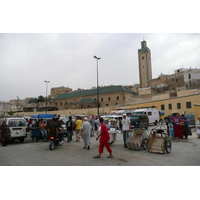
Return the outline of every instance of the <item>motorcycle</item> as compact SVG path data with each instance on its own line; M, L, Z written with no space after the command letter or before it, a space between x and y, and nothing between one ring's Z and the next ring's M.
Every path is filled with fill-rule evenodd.
M63 141L59 141L59 138L56 138L53 136L50 137L49 149L52 150L57 146L59 145L60 146L64 143L64 139L61 140Z

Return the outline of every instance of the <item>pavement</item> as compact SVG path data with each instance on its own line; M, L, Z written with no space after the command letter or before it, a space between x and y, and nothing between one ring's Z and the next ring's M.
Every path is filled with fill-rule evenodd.
M58 146L53 150L49 150L48 144L50 143L41 141L37 142L33 142L31 138L29 132L28 136L23 143L18 142L20 141L15 141L5 147L0 146L0 166L200 166L200 161L199 157L200 153L200 139L197 139L195 132L194 133L195 129L193 129L193 135L189 136L187 140L179 139L175 139L172 143L172 149L171 153L159 154L151 153L146 150L140 150L140 151L124 148L123 143L123 138L121 133L117 134L117 138L113 145L111 145L113 152L114 158L107 158L108 153L105 147L103 155L102 153L102 158L94 159L93 157L98 154L98 149L99 143L96 139L96 137L91 137L91 146L90 150L83 149L83 141L77 142L75 140L75 136L73 136L72 140L69 144L66 137L64 144L62 146ZM155 126L150 126L147 132L149 134L151 130Z

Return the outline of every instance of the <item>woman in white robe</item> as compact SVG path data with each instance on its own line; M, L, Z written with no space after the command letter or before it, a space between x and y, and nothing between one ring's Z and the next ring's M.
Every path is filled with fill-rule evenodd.
M92 127L90 123L89 124L88 120L86 116L84 119L84 121L81 128L81 135L83 139L84 143L84 147L82 148L87 149L89 150L91 145L90 138L91 133L92 131Z
M200 138L200 116L199 116L196 122L196 130L197 138Z

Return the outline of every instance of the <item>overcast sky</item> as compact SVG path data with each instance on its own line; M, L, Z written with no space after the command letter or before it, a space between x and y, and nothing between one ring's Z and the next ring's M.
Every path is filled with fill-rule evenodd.
M161 73L166 74L172 74L174 70L182 67L187 68L200 68L200 34L172 34L122 33L94 34L80 33L74 34L70 33L56 34L27 33L23 34L17 33L18 34L10 33L11 34L1 33L0 36L0 85L6 86L0 88L0 93L4 94L0 99L6 101L16 98L18 95L21 100L27 97L37 97L40 95L46 96L46 84L44 80L51 81L48 85L48 93L50 92L50 88L63 86L72 88L74 90L79 88L88 89L97 86L97 63L93 56L101 57L98 63L99 79L99 85L131 85L139 83L138 54L138 49L140 49L143 38L147 41L147 45L151 50L153 78L157 78Z
M60 4L65 1L58 0L56 5L51 0L48 5L44 0L40 1L35 1L31 6L25 1L20 0L18 1L12 1L12 8L9 6L11 1L7 1L6 6L0 8L0 15L2 19L0 30L0 101L8 101L12 99L31 97L46 96L46 85L45 80L51 81L48 85L48 95L50 92L50 88L63 86L71 88L75 90L79 88L86 89L90 89L97 86L97 63L93 56L102 57L99 61L99 85L107 86L110 85L131 85L139 83L138 51L141 47L141 41L146 40L147 44L151 51L153 78L157 78L161 73L166 74L171 74L177 69L182 67L187 68L200 68L200 34L193 31L192 27L198 27L195 22L198 18L198 7L194 7L190 14L187 3L182 3L180 14L182 18L179 18L179 3L173 2L173 7L170 6L170 1L162 5L157 4L156 11L149 8L155 0L153 2L143 1L138 4L128 4L129 0L119 1L101 1L98 7L89 0L83 1L74 0L72 4ZM160 9L159 6L164 7L170 11L170 13ZM187 15L181 14L187 11ZM170 28L166 27L170 24Z

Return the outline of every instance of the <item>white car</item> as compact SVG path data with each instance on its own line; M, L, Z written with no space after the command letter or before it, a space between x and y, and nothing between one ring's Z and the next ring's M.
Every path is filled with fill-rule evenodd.
M0 121L0 125L2 125L2 122L5 121L7 122L5 123L9 126L11 133L12 140L20 140L20 142L23 142L25 137L27 137L26 128L26 122L24 118L2 118Z

